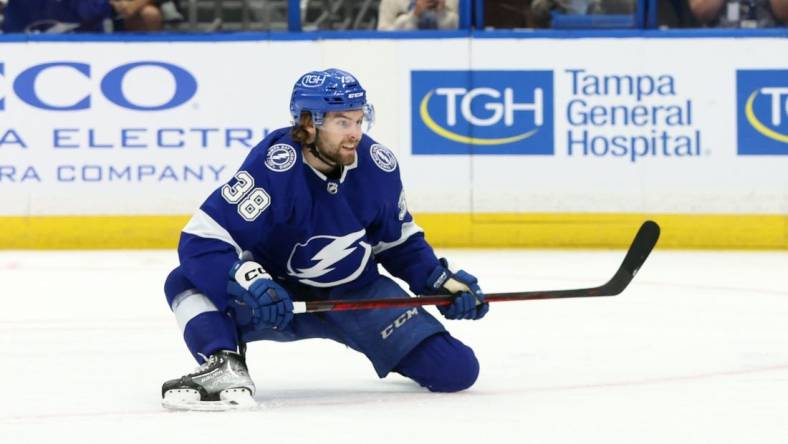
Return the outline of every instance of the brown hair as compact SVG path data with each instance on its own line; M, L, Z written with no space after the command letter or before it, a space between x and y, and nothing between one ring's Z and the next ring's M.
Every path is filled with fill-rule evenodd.
M307 111L303 111L300 116L299 121L292 127L291 134L292 138L297 142L302 144L306 144L310 137L310 135L305 128L311 126L312 126L312 117L311 113Z

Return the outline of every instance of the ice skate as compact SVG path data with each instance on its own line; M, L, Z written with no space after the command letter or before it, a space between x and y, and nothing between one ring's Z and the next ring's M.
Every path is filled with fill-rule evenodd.
M224 350L211 355L207 361L200 366L193 372L182 377L165 382L162 387L162 406L168 409L179 410L220 411L255 408L257 404L254 400L255 386L248 373L244 358L237 353Z

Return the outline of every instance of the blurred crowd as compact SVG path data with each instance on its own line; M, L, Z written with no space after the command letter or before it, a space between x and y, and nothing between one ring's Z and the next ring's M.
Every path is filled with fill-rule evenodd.
M183 20L175 0L0 0L0 9L2 9L2 31L6 33L33 33L42 32L55 33L78 32L117 32L121 31L140 32L153 32L163 30L165 21L176 20Z
M0 0L0 17L3 33L131 32L182 31L191 32L288 30L287 0ZM414 30L457 29L459 25L459 0L299 0L302 30ZM568 23L573 27L596 28L601 23L608 23L607 28L616 27L616 22L602 19L642 14L642 2L635 0L483 0L482 8L477 10L475 0L472 11L483 15L484 28L490 29L563 28ZM784 27L788 22L788 0L651 0L657 7L657 27L662 28L721 27L726 28L755 28Z

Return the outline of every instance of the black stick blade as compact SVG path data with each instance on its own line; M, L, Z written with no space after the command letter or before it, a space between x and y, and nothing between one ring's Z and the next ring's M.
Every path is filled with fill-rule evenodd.
M620 267L612 279L600 288L601 293L609 295L616 295L621 293L628 285L637 273L655 246L659 238L660 232L660 226L655 222L650 220L643 223L636 235Z
M660 233L660 226L655 222L650 220L643 223L638 232L634 240L630 249L626 255L621 267L625 269L634 277L653 249L659 239Z

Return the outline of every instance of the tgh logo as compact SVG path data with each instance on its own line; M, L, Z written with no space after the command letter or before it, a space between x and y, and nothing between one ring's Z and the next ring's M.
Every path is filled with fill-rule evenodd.
M414 154L478 154L499 155L524 154L553 155L553 71L476 71L411 71L412 147Z
M737 123L738 155L788 155L788 70L738 70L736 74L737 80Z
M104 98L118 107L138 111L157 111L175 108L187 102L197 93L197 80L190 72L183 68L173 64L155 61L140 61L121 65L101 74L100 91ZM52 88L39 88L39 78L50 72L54 75L56 71L62 74L63 70L70 70L87 79L92 79L96 74L90 64L72 61L55 61L28 67L14 76L10 88L19 100L34 108L51 111L75 111L91 109L94 91L86 90L81 98L66 104L54 103L51 97L47 97L45 91L51 91ZM153 68L162 70L174 79L174 90L170 98L163 103L155 104L141 104L139 100L128 96L122 85L127 74L139 68ZM9 88L3 87L0 91L0 111L5 110L7 92ZM5 63L0 61L0 86L2 84L7 72ZM62 85L56 85L64 89L74 87L65 79Z
M323 75L307 74L302 77L300 81L301 85L305 87L315 88L316 87L322 86L327 76Z

